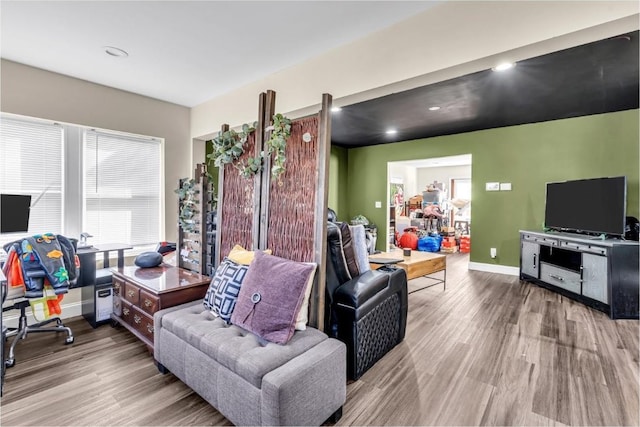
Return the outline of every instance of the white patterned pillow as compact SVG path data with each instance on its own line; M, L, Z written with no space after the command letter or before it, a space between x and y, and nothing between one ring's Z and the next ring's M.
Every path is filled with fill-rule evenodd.
M238 264L225 257L221 264L217 267L216 271L204 298L204 306L208 309L215 315L219 317L229 324L231 316L235 307L238 295L249 265Z
M306 326L308 322L309 302L315 276L317 264L310 262L308 264L313 265L314 268L310 275L306 285L301 307L296 318L295 326L295 330L306 330Z

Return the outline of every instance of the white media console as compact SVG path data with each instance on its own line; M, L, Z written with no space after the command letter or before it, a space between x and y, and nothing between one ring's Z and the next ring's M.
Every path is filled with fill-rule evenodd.
M604 239L571 233L520 231L521 250L520 255L520 278L537 284L582 302L590 306L605 312L613 319L638 319L639 291L639 250L640 246L638 242L618 239Z

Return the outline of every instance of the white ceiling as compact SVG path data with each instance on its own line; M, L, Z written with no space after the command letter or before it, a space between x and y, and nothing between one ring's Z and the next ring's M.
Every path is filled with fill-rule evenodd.
M384 28L425 10L439 2L425 1L15 1L1 0L0 5L0 56L5 59L190 107ZM111 57L104 52L104 46L114 46L129 52L128 58Z

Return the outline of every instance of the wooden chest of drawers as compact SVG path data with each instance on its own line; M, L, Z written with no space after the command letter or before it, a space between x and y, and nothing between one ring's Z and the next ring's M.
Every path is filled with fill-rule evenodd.
M154 331L153 314L159 310L203 298L209 285L210 278L193 272L176 267L163 265L151 268L127 267L113 269L114 303L112 319L126 328L146 344L151 352L153 352Z

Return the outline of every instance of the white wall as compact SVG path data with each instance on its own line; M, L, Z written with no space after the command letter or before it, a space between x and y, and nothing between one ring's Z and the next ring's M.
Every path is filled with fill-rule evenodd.
M448 198L450 195L450 178L471 178L471 165L466 166L429 167L427 168L418 168L416 172L419 191L421 193L426 190L426 186L436 181L444 183Z
M193 142L192 163L191 167L192 173L188 176L194 176L195 172L195 168L197 164L202 163L206 163L206 141L199 139L194 139Z
M189 109L184 107L35 68L2 59L0 66L0 110L5 112L75 124L159 137L165 140L165 234L160 238L172 241L177 240L177 195L173 192L180 178L192 176L192 144L189 135ZM81 289L72 289L64 298L62 305L64 319L81 315ZM14 326L16 321L14 311L4 316L8 324Z
M406 202L410 196L414 195L416 188L416 168L411 166L407 166L400 163L392 162L388 164L388 177L390 181L394 178L402 180L404 192L405 200ZM387 203L389 205L391 200L388 200Z
M173 191L177 187L179 179L192 176L192 143L189 134L189 109L185 107L35 68L10 61L2 60L0 70L0 111L82 125L164 138L165 209L165 235L160 238L174 242L177 238L177 196Z
M257 117L258 94L272 88L277 92L276 110L293 117L316 112L319 108L322 93L331 93L336 105L345 105L489 68L501 60L515 61L594 41L610 35L638 29L639 3L632 1L448 1L431 8L423 13L371 35L318 56L201 104L192 109L191 137L206 137L217 131L224 122L234 126L254 121Z

